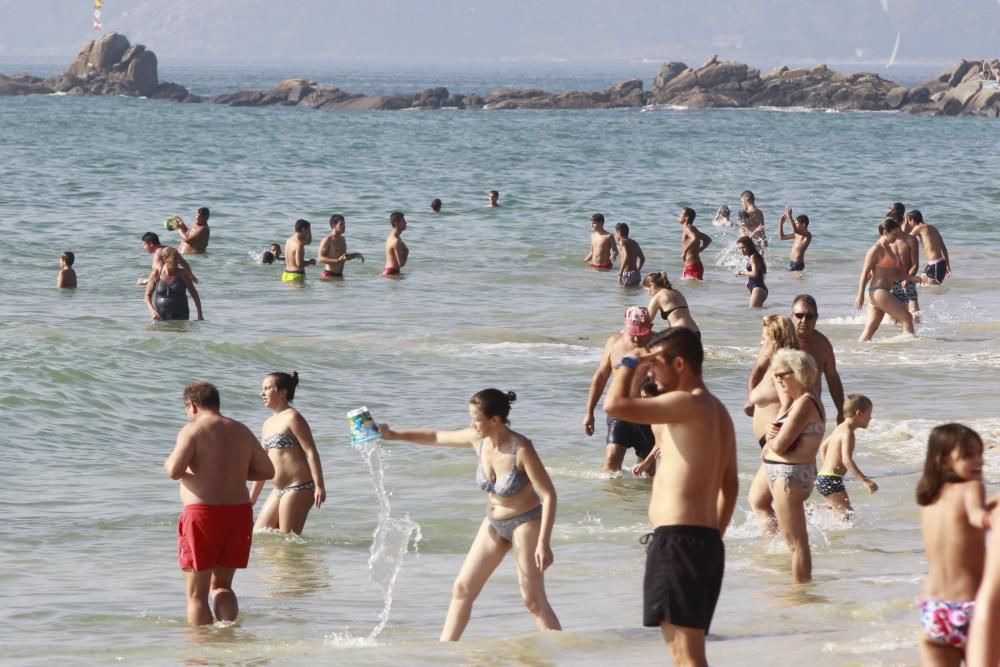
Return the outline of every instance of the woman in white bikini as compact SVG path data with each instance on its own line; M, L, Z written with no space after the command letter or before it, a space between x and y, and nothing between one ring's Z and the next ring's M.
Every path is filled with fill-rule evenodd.
M774 354L770 368L781 404L780 414L769 428L761 455L773 500L778 524L792 553L793 578L796 583L805 583L811 580L812 565L804 503L812 491L816 477L816 458L825 430L825 415L822 404L809 388L815 386L818 370L812 356L800 350L782 349Z

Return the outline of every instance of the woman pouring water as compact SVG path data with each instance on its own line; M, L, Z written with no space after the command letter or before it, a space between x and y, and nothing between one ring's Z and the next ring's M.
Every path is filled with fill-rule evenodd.
M476 393L469 401L470 428L453 431L439 431L427 429L394 431L386 423L377 427L385 440L400 440L426 445L472 448L478 456L477 484L489 497L487 512L453 586L452 598L440 639L444 641L458 641L469 620L473 604L491 575L512 548L515 554L519 584L523 600L541 630L561 630L561 626L547 599L544 587L544 571L554 562L550 542L556 511L556 493L551 480L530 440L509 428L508 414L517 395L490 388Z

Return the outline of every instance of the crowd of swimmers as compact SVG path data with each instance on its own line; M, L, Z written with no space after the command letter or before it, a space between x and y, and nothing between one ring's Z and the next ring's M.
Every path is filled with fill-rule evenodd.
M644 597L643 624L660 628L676 664L706 665L705 642L721 587L724 564L723 537L734 512L738 491L735 430L728 410L704 385L702 333L687 301L662 270L641 274L647 259L625 223L616 224L614 236L604 229L604 215L594 214L587 264L596 270L617 270L621 287L645 287L650 302L626 308L623 330L607 338L590 384L583 419L584 434L594 435L594 413L603 393L607 425L604 471L620 472L629 448L636 453L632 474L652 476ZM222 416L218 389L206 382L193 383L183 391L187 420L164 467L181 484L182 512L178 532L179 563L186 577L188 621L194 625L236 620L239 605L231 585L236 570L247 566L254 529L302 533L310 510L327 500L321 461L309 423L292 404L298 384L297 373L273 372L263 379L260 398L270 413L258 438L239 422ZM804 503L815 487L839 518L850 521L854 511L844 478L851 474L873 494L879 487L855 463L856 431L868 427L875 406L866 395L845 393L830 340L816 329L819 308L813 296L802 294L793 299L789 315L766 315L762 320L761 348L749 375L744 411L750 418L762 461L748 492L748 503L766 536L783 535L791 554L791 578L798 584L810 582L813 568ZM985 536L996 499L987 502L982 478L983 442L977 433L958 423L933 428L917 493L929 569L921 600L921 655L925 664L997 665L1000 658L1000 530L987 554ZM556 490L531 439L511 428L509 417L516 394L488 388L473 394L468 405L469 426L456 430L378 426L383 439L470 449L477 458L476 480L488 498L487 511L454 584L441 640L459 640L469 621L474 601L506 554L513 551L522 598L540 630L562 629L544 589L544 574L554 559L550 541L557 508ZM941 284L952 271L941 233L918 212L893 203L862 266L856 305L861 309L867 291L868 317L861 340L870 340L886 313L910 334L919 309L916 286ZM180 249L164 246L152 231L141 238L152 259L151 273L137 282L146 286L145 301L153 319L189 319L188 294L203 317L196 276L183 255L204 253L209 241L209 209L201 208L191 229L177 218ZM307 266L323 264L322 278L342 277L345 263L365 256L347 250L345 217L336 213L314 259L304 257L312 238L310 222L299 219L283 247L273 243L261 261L284 261L283 282L302 284ZM749 307L758 309L767 298L766 227L752 191L742 193L737 246L745 258ZM682 280L704 280L703 254L713 240L694 226L696 211L686 207L680 211ZM792 241L788 271L803 272L812 238L808 217L786 208L778 223L778 239ZM397 276L408 260L404 214L391 213L382 276ZM74 253L64 252L57 286L75 288ZM836 412L836 428L826 437L827 415L822 399L824 379ZM719 208L712 224L732 226L729 208ZM254 521L253 508L269 480L272 487ZM489 192L489 207L499 207L499 192ZM924 272L918 275L920 244L926 257ZM653 331L657 315L665 329Z

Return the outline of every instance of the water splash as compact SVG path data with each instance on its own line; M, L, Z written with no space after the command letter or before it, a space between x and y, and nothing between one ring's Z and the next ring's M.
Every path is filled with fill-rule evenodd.
M422 536L420 525L405 515L401 518L392 517L389 495L385 489L381 441L362 443L355 447L368 467L379 504L378 521L373 535L368 564L371 579L382 591L383 607L378 617L379 621L366 638L355 637L348 633L331 633L326 636L327 643L339 646L373 646L389 620L393 597L393 589L412 541L414 553L418 553L418 546Z

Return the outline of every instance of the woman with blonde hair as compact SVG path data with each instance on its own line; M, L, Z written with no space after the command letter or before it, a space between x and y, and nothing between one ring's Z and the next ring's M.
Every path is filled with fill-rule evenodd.
M650 314L651 319L655 319L658 312L665 321L669 327L686 327L700 335L700 330L691 313L684 295L678 290L672 287L666 272L650 272L645 277L642 282L651 298L647 308Z
M752 425L754 436L763 448L771 424L778 416L780 402L773 376L767 372L777 351L784 349L798 350L800 346L795 326L790 317L778 315L767 315L762 318L761 344L758 359L748 381L748 399L744 410L753 420ZM753 512L758 518L765 533L771 535L776 532L777 526L765 469L761 463L750 487L748 501Z
M146 283L145 302L154 321L175 320L190 320L187 292L189 293L197 309L198 320L204 320L200 297L194 282L188 271L180 266L180 256L176 248L164 247L160 252L160 263L150 274Z
M812 491L816 477L816 458L825 430L825 414L822 404L809 388L815 386L818 369L812 356L800 350L780 349L772 357L770 373L773 377L781 404L779 417L770 425L761 453L778 523L792 553L793 578L797 584L811 581L812 565L804 503Z

